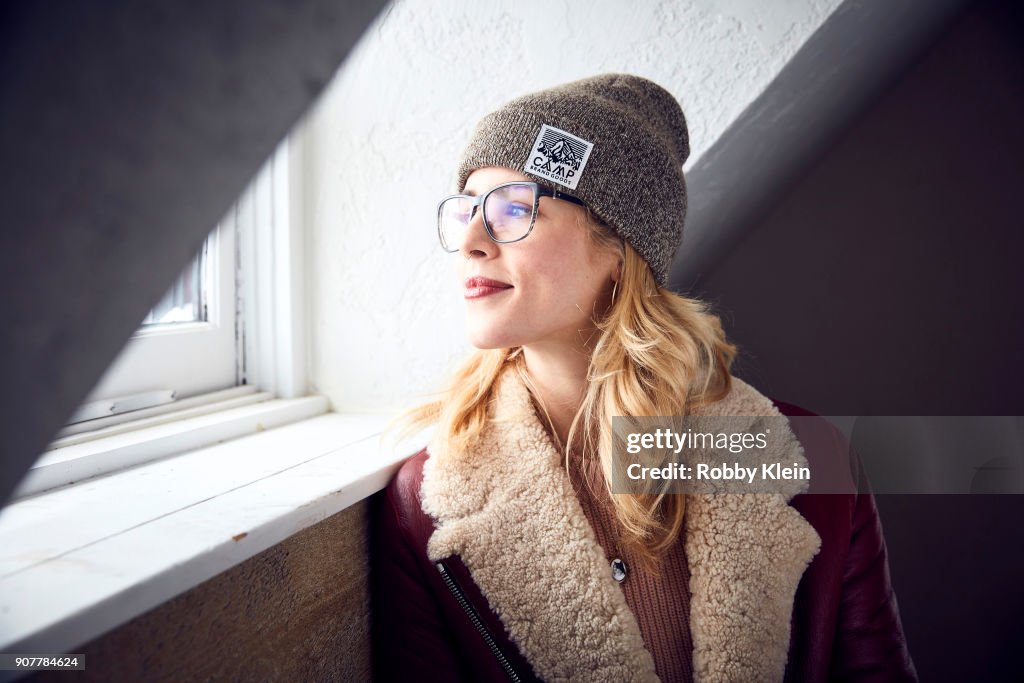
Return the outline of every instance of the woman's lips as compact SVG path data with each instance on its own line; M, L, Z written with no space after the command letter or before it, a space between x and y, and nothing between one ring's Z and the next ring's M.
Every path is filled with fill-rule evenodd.
M479 276L475 276L466 279L464 285L464 300L477 299L501 292L512 288L512 285L502 282Z

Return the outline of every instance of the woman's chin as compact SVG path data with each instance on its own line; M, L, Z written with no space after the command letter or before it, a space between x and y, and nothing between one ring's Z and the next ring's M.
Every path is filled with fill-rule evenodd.
M507 348L515 344L506 344L492 338L486 336L478 338L471 335L470 334L469 341L472 346L480 350L486 350L503 348Z
M470 325L467 329L467 337L470 344L474 347L481 350L508 348L519 345L517 341L505 332L493 329L476 328Z

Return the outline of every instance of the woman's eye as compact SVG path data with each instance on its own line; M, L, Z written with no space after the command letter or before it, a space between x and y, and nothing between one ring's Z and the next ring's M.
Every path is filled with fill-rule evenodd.
M524 218L529 217L532 211L532 207L525 204L512 202L507 204L505 208L505 215L511 218Z

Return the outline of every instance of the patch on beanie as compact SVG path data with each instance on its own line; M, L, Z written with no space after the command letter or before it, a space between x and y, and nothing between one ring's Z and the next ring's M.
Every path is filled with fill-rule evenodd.
M594 145L589 142L560 129L543 124L529 155L524 170L528 173L543 177L570 189L575 189L583 171Z

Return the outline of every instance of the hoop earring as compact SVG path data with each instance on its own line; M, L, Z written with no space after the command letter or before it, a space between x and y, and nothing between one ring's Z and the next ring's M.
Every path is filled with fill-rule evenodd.
M613 289L611 297L611 303L614 307L617 291L617 287L618 281L616 280L617 281L613 281Z

